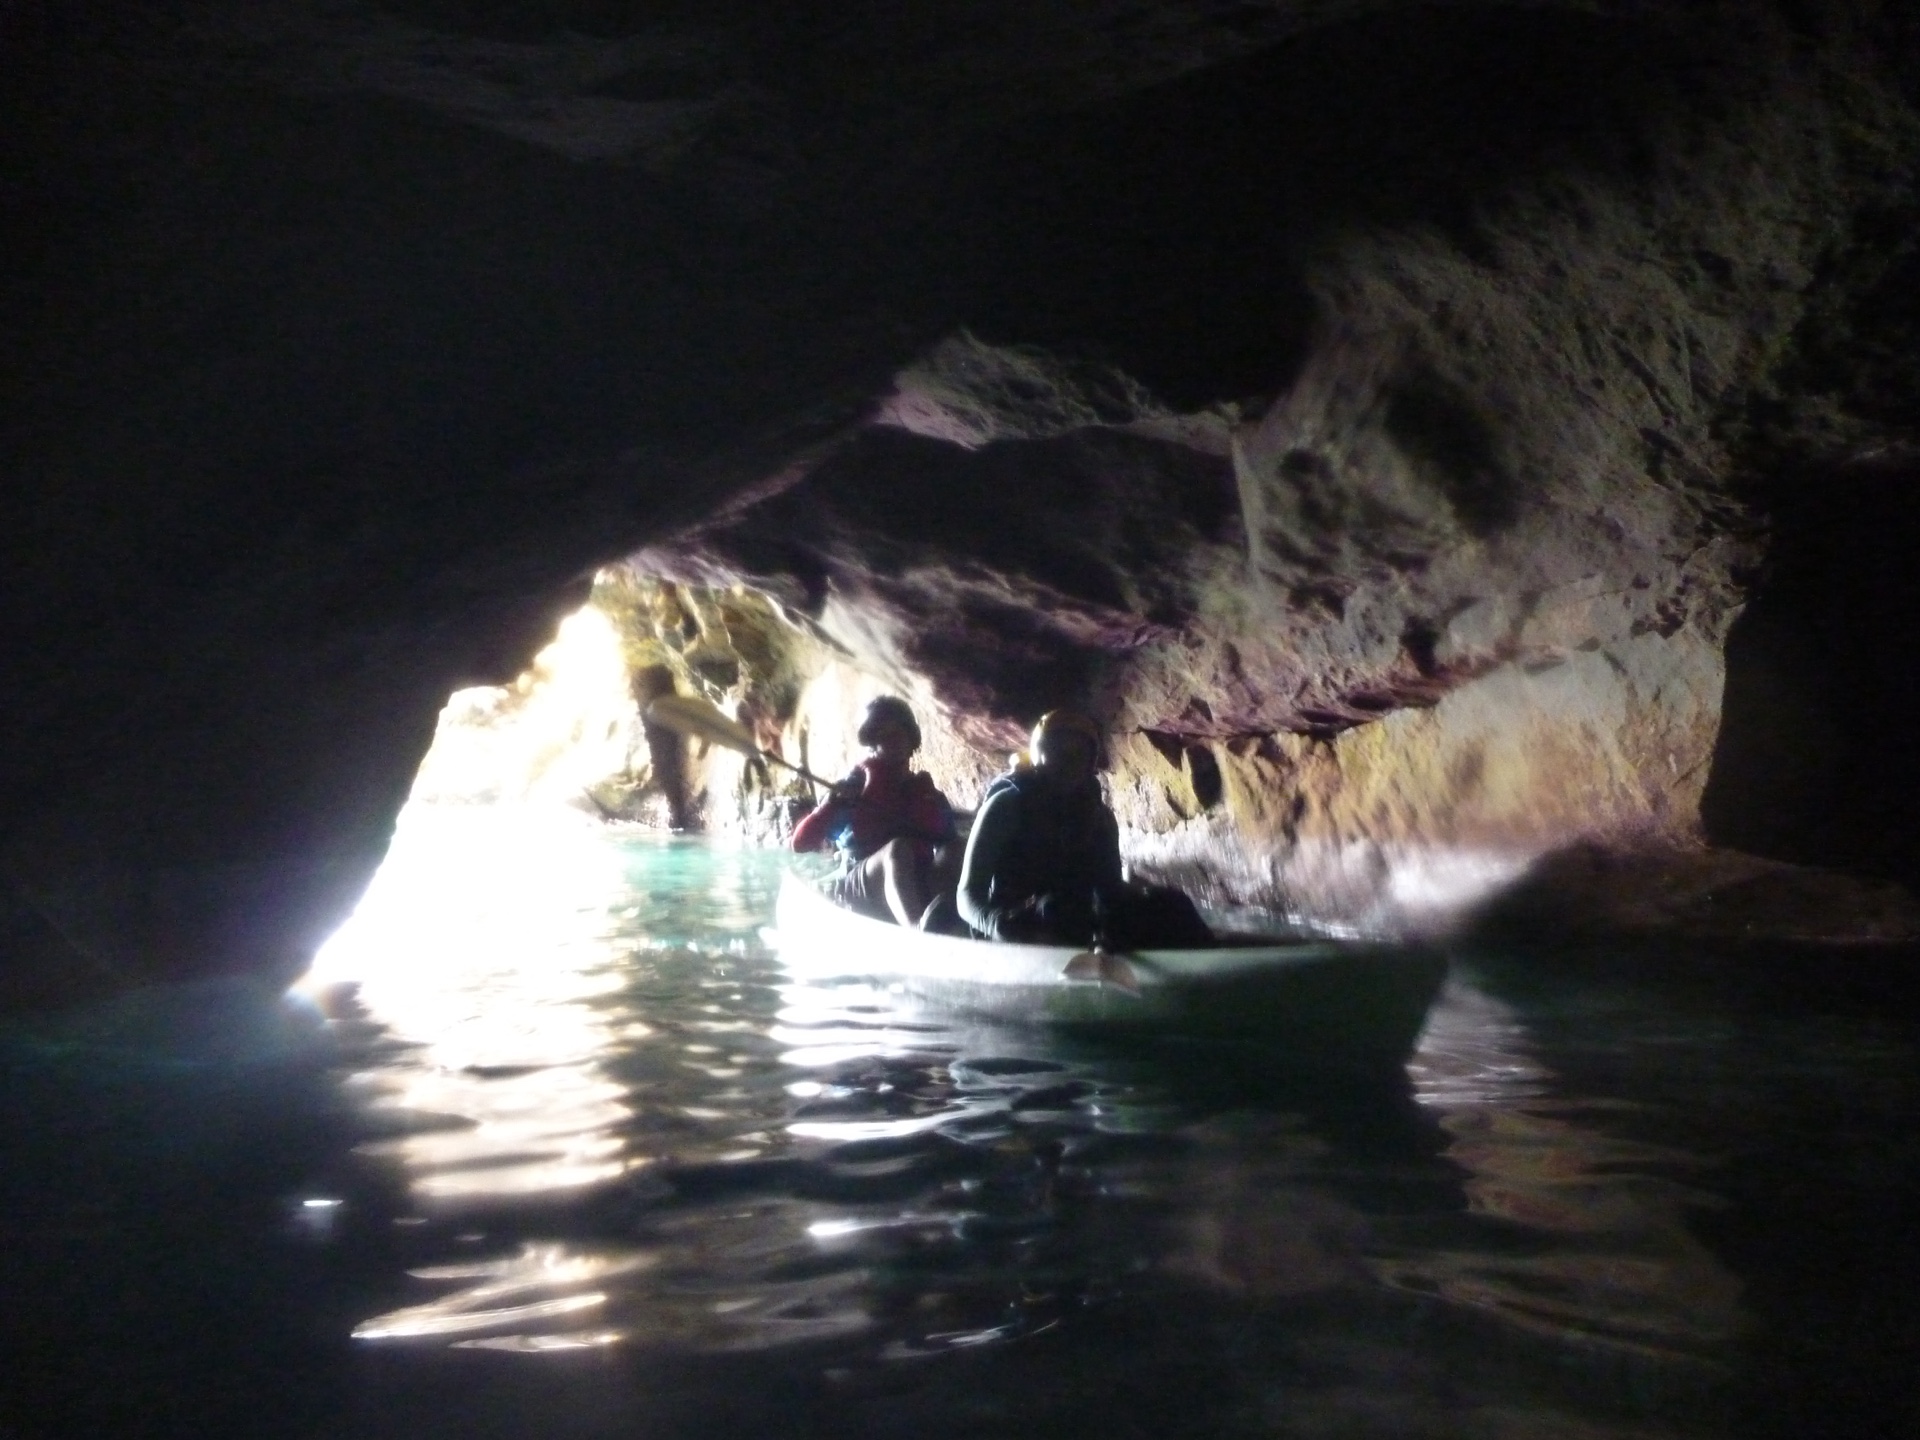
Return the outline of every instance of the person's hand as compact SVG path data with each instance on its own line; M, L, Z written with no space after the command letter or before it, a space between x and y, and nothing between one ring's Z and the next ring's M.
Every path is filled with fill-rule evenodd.
M1071 944L1088 943L1093 933L1093 918L1088 901L1072 894L1059 894L1048 892L1022 901L1004 910L995 928L996 938L1027 943Z
M1096 939L1096 908L1091 894L1068 891L1063 893L1050 893L1042 897L1043 904L1042 913L1052 934L1057 937L1057 943L1090 944Z
M1046 914L1046 896L1035 896L1003 909L994 918L992 932L995 939L1014 942L1034 943L1044 939L1048 928Z

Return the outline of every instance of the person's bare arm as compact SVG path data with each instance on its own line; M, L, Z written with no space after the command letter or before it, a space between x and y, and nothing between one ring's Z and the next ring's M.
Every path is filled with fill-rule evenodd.
M1017 794L1004 792L990 798L978 812L968 838L955 904L962 918L976 930L996 938L1003 914L990 903L991 879L1004 853L1016 820Z
M796 824L791 840L791 849L801 852L827 848L839 823L851 808L856 805L864 783L864 774L857 770L846 779L833 786L824 800Z

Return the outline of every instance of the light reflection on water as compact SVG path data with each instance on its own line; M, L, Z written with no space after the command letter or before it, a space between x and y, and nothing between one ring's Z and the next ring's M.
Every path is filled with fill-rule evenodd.
M307 985L358 982L360 1001L405 1053L358 1076L369 1112L407 1117L414 1131L367 1147L400 1158L423 1198L528 1194L611 1179L630 1163L617 1131L630 1114L625 1088L601 1068L608 1047L644 1036L645 1022L608 1013L599 1003L626 983L606 942L607 911L624 883L621 855L565 810L409 806L387 860L352 919L318 955Z
M1441 998L1403 1091L1353 1095L1286 1088L1245 1056L1104 1051L1039 1033L963 1030L875 986L794 984L764 938L781 857L559 823L540 830L497 810L416 810L356 920L325 956L317 979L359 981L354 1089L372 1133L361 1153L403 1175L413 1213L394 1217L407 1276L353 1331L368 1346L456 1347L524 1357L579 1352L791 1353L837 1374L1098 1333L1114 1372L1161 1368L1223 1425L1250 1433L1720 1434L1726 1373L1744 1330L1739 1282L1694 1235L1693 1217L1716 1204L1713 1155L1645 1139L1660 1130L1635 1102L1571 1096L1514 1011L1458 976Z
M1449 1141L1443 1155L1461 1168L1468 1215L1477 1222L1468 1248L1433 1248L1381 1264L1381 1275L1390 1283L1498 1314L1503 1321L1539 1334L1622 1348L1656 1358L1713 1360L1742 1325L1739 1280L1696 1238L1689 1224L1694 1213L1721 1205L1712 1190L1678 1180L1712 1170L1712 1158L1603 1132L1597 1121L1632 1122L1635 1107L1623 1101L1557 1099L1551 1070L1538 1058L1514 1009L1465 985L1454 984L1436 1008L1410 1070L1416 1099L1436 1112Z

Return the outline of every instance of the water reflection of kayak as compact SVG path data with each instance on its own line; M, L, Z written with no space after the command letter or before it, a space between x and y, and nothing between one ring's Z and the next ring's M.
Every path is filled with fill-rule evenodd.
M1334 941L1232 942L1214 948L1103 953L1058 946L991 942L924 933L846 911L800 875L783 878L776 909L777 942L783 963L803 981L856 978L881 984L931 1008L998 1021L1252 1041L1299 1064L1373 1070L1402 1063L1411 1051L1448 968L1445 955L1433 946Z

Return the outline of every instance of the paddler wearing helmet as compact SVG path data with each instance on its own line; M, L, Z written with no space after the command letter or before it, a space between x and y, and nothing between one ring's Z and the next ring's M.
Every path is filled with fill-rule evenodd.
M909 765L923 738L911 707L897 696L880 696L867 705L855 737L869 753L794 830L791 845L797 851L836 849L842 864L826 886L831 899L859 913L908 925L918 925L937 891L936 852L954 838L953 810L929 777Z
M1105 746L1103 729L1088 715L1068 708L1043 714L1017 763L988 787L968 840L956 899L960 916L976 933L996 940L1075 945L1102 942L1122 946L1207 944L1213 938L1189 900L1177 891L1150 891L1124 883L1116 821L1104 802L1098 780Z

